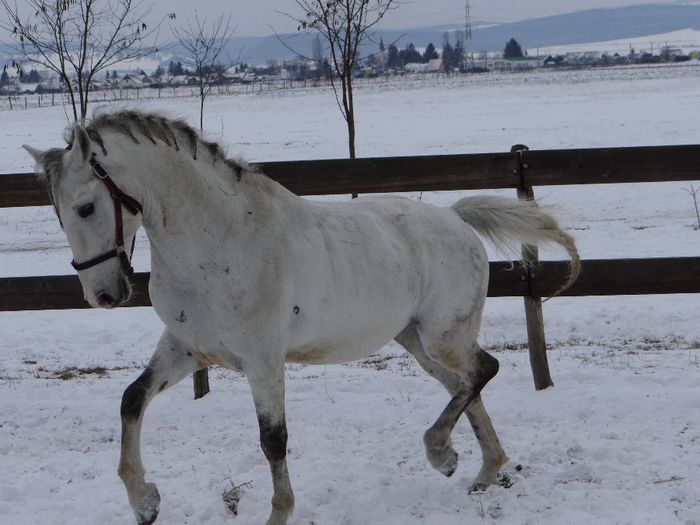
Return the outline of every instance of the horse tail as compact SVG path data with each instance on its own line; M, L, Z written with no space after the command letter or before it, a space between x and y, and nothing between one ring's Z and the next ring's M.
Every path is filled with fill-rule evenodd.
M463 220L475 229L477 233L490 241L499 251L514 254L520 259L520 243L533 245L546 244L558 244L566 250L570 259L570 269L567 282L551 296L556 296L573 284L580 273L580 258L573 238L561 229L557 222L552 216L540 209L534 201L526 201L490 196L465 197L451 206ZM525 259L525 264L531 262Z

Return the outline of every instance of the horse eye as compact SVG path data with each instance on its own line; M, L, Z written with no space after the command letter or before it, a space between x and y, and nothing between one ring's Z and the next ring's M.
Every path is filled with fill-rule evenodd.
M82 218L86 218L94 213L94 205L91 203L81 206L77 211L78 215Z

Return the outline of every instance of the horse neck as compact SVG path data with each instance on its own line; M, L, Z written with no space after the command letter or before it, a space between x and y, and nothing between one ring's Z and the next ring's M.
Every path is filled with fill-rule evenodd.
M143 224L151 243L152 249L166 259L175 251L183 236L205 250L207 239L221 238L225 231L227 241L235 241L236 236L250 234L241 229L251 221L242 220L246 214L254 213L259 217L269 217L271 209L279 210L294 197L285 189L263 175L244 170L240 175L221 160L212 161L204 151L197 160L187 152L167 149L162 146L138 145L125 156L130 164L124 169L127 194L133 187L133 195L142 202L144 211ZM260 231L264 224L256 224L256 230Z

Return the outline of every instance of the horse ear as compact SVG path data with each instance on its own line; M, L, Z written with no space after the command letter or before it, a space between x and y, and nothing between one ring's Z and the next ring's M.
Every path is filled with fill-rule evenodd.
M37 164L38 164L42 163L43 153L44 152L40 150L28 145L23 145L22 147L32 156Z
M71 146L71 153L75 155L81 155L84 162L88 160L90 153L90 139L88 134L82 126L76 125L73 130L73 138Z

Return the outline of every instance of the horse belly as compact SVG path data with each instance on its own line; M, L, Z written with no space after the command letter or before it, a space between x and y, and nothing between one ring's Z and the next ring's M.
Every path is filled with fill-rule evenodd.
M291 348L287 351L286 362L309 364L334 364L358 360L379 350L393 339L402 329L396 330L384 330L369 334L359 335L353 339L328 340L321 339Z
M357 280L358 286L350 286L348 290L339 290L307 304L302 299L290 320L287 359L292 362L325 364L345 362L360 359L376 351L389 342L408 325L417 305L417 295L408 285L390 286L376 281L370 284L367 280ZM393 284L405 281L394 273ZM327 290L332 286L322 287L322 291Z

